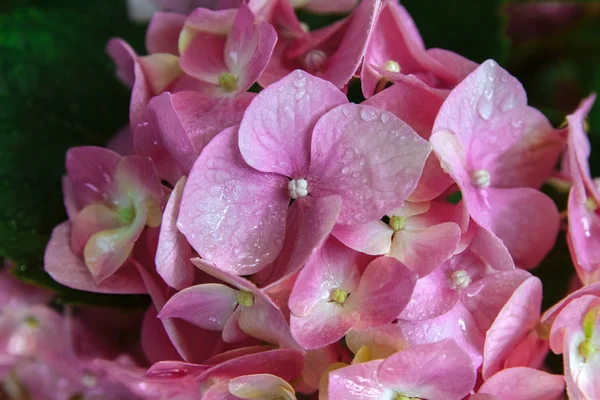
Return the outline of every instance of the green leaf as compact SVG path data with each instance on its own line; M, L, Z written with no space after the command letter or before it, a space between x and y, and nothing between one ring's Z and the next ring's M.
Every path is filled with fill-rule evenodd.
M508 41L504 33L505 20L502 10L503 0L488 0L484 1L464 0L447 1L431 0L403 0L402 3L413 18L428 48L436 47L451 50L477 62L481 62L491 58L502 63L508 51Z
M80 145L102 145L121 127L127 123L129 91L116 80L112 63L103 50L109 37L118 35L138 45L143 43L144 27L134 26L127 19L124 1L98 1L60 0L55 2L33 1L13 1L0 7L0 131L0 256L12 260L17 266L13 273L26 281L54 288L58 293L60 301L106 304L139 303L143 297L95 295L76 291L57 285L43 270L43 254L46 243L54 226L66 219L61 192L61 177L64 173L64 154L69 147Z

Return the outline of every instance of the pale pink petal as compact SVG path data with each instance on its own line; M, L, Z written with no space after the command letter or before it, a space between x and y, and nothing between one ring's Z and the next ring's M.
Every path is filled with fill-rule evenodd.
M256 22L254 15L245 2L242 2L237 12L233 25L226 42L225 47L225 62L228 68L229 72L238 78L237 85L237 91L244 92L257 80L265 68L270 58L277 40L277 35L274 28L268 22L264 21Z
M371 359L384 359L395 353L408 347L408 345L401 328L398 324L389 324L371 328L359 329L353 329L346 335L345 340L346 344L353 353L357 354L361 347L366 346L369 350Z
M182 359L172 344L163 326L161 321L157 316L157 312L155 306L150 306L145 314L141 329L140 340L144 354L150 363L154 363L163 360L177 360Z
M357 258L358 254L331 237L319 251L315 252L304 268L300 272L289 299L289 307L291 312L298 317L308 316L314 307L321 307L323 303L330 300L331 292L337 289L344 290L347 294L355 291L359 284L360 277L357 265Z
M138 56L131 46L122 40L117 38L113 38L107 43L106 52L112 59L116 66L116 75L124 84L130 87L134 86L134 82L136 81L135 65L137 61Z
M222 381L218 381L211 386L202 396L202 400L236 400L240 399L229 392L228 382L224 380Z
M334 226L341 207L341 200L339 196L334 195L325 197L317 197L309 196L299 201L295 201L290 207L287 218L285 239L279 256L274 263L261 271L258 279L262 286L266 286L265 290L276 286L301 269L308 261L312 254L324 244Z
M368 222L364 224L352 225L336 225L332 233L335 237L347 246L355 250L372 255L381 255L389 252L391 247L393 231L389 225L377 219L376 221Z
M222 336L223 340L227 343L235 343L240 341L248 337L246 333L241 330L238 324L239 316L241 311L241 307L237 307L223 328L222 332Z
M403 230L395 233L389 255L398 259L412 271L422 277L428 274L453 255L458 244L461 238L461 232L459 226L452 222L441 223L425 229L417 230Z
M584 317L587 312L595 306L600 305L600 298L587 294L573 299L561 310L552 323L549 340L552 351L557 354L565 353L569 350L564 347L569 345L566 339L570 331L580 332Z
M502 399L508 398L516 400L539 400L556 399L563 393L565 385L564 378L559 375L554 375L531 368L517 367L500 371L485 381L478 391L478 393L485 393L495 395Z
M205 273L238 289L254 293L260 293L253 283L244 277L231 274L227 271L224 271L211 263L199 258L194 258L190 260L195 266Z
M166 12L156 12L153 15L146 32L146 48L149 54L156 53L167 53L179 55L178 46L179 37L184 25L186 18L184 15Z
M122 156L132 155L134 151L133 150L133 136L131 127L128 124L117 131L106 143L105 147L116 152Z
M72 220L71 239L71 248L73 252L79 256L83 255L84 248L89 239L95 234L101 231L115 229L123 225L123 222L118 212L102 204L90 204L82 209Z
M146 157L132 156L127 156L122 158L117 168L116 174L116 178L121 194L125 193L132 198L129 200L135 202L142 199L146 202L145 207L148 211L148 218L154 217L151 212L161 210L154 210L154 208L159 208L164 202L164 193L162 185L151 159ZM156 224L152 224L149 219L148 224L154 227L159 225L160 221Z
M542 297L542 283L537 277L530 277L519 286L500 311L493 324L487 332L484 350L484 360L482 372L483 379L487 379L503 368L503 364L507 357L515 348L538 323Z
M360 319L360 315L358 311L344 308L343 306L333 301L329 302L325 300L319 303L314 305L309 314L302 316L291 315L290 320L290 324L293 337L303 348L310 349L315 349L323 347L339 340L358 323Z
M293 178L304 178L309 168L312 131L315 124L322 115L334 107L347 102L346 96L330 83L301 71L297 70L259 93L249 106L241 123L239 134L239 147L244 160L251 166L263 172L274 172Z
M457 83L463 80L478 67L478 64L456 53L445 49L436 48L432 48L425 51L432 57L445 67L445 69L455 77Z
M587 201L586 193L580 193L581 187L575 184L571 189L568 201L568 222L569 246L577 273L584 284L590 284L599 281L597 278L600 267L600 215L594 210L590 210Z
M66 286L76 289L94 292L105 293L146 293L146 289L139 275L134 266L128 264L100 283L96 283L90 272L82 260L70 251L70 239L71 224L65 221L54 229L44 255L44 268L56 281Z
M512 270L516 268L512 257L507 248L499 238L487 229L479 225L475 222L471 220L469 227L474 230L473 236L469 247L470 251L480 257L480 259L493 269L498 270Z
M228 72L224 57L224 50L227 37L223 35L219 35L206 32L198 32L194 37L189 45L182 54L180 58L180 66L184 72L194 78L217 86L220 74Z
M382 360L368 361L370 362L361 363L334 370L329 373L328 400L349 400L380 399L386 392L386 388L378 381L378 367L382 364Z
M141 68L145 77L145 80L150 90L151 95L157 95L169 89L170 86L179 78L184 74L180 66L179 57L171 54L163 53L157 53L146 56L138 57L138 64Z
M425 398L429 400L459 400L469 394L475 385L477 375L469 356L453 340L446 340L436 343L414 346L395 354L383 361L378 370L378 377L382 385L408 397Z
M410 127L393 115L371 107L352 104L337 107L326 114L316 124L313 135L311 153L311 165L308 178L308 192L320 196L331 194L339 194L342 198L342 208L338 220L339 224L352 224L363 223L379 218L391 209L399 207L416 185L430 150L429 144L415 133Z
M461 295L461 301L472 314L482 332L488 331L498 314L518 287L532 275L526 271L518 269L519 270L504 271L498 272L473 282L465 288Z
M22 305L27 305L46 304L54 297L54 293L48 289L29 285L17 278L11 275L10 270L10 265L5 264L4 269L0 273L0 302L7 307Z
M72 221L80 210L79 206L77 204L76 197L73 191L73 187L67 175L63 175L61 181L62 185L62 189L63 201L68 218Z
M202 284L187 288L177 293L166 302L159 314L159 318L180 318L200 327L205 329L218 331L222 330L229 319L232 315L237 304L237 295L238 291L221 284Z
M89 146L75 147L68 150L66 155L65 164L67 173L77 205L80 209L89 204L96 203L104 203L108 205L112 202L116 189L115 177L118 165L121 158L118 154L105 148Z
M482 364L485 333L480 331L475 320L471 314L462 303L457 302L451 310L440 316L422 321L411 321L399 320L397 324L402 331L408 346L412 346L420 344L435 343L445 339L451 339L457 343L470 357L475 368L479 368Z
M283 400L295 400L294 390L289 383L277 376L269 374L253 374L251 375L246 375L235 378L228 382L228 386L229 392L238 398L245 399L280 398Z
M284 347L291 348L299 348L290 331L290 328L286 320L281 311L272 304L272 301L265 299L266 295L260 296L260 293L255 293L254 298L254 305L247 307L240 306L241 310L239 314L238 323L239 328L247 334L258 339Z
M387 324L395 320L407 304L410 299L418 277L395 258L383 256L376 259L369 264L363 274L357 288L345 302L344 307L349 309L356 310L360 313L360 321L356 328L363 328Z
M199 254L225 271L242 275L257 272L276 258L280 251L285 228L285 221L289 200L287 189L287 179L278 175L261 173L248 167L237 150L237 127L225 129L206 147L192 169L184 191L178 222L178 227Z
M598 282L581 288L565 297L565 298L545 312L542 317L542 321L549 326L551 326L556 318L561 313L563 309L576 299L587 295L600 297L600 282Z
M194 279L194 268L190 261L192 254L191 248L184 237L177 229L176 223L179 212L180 204L186 180L184 176L176 185L171 194L164 211L156 253L155 261L157 272L164 280L168 285L179 290L183 289L191 285Z

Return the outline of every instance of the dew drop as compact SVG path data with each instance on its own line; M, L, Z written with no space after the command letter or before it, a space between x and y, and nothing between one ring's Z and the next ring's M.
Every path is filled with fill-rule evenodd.
M347 167L345 167L341 170L342 174L346 174L349 170L349 168Z
M507 112L516 107L516 101L514 95L510 94L511 95L507 96L501 104L501 111L503 112Z
M492 114L492 103L488 100L481 99L483 100L479 102L477 110L481 118L488 121Z
M360 116L362 120L366 122L373 121L377 116L375 111L374 110L366 109L362 109L360 113Z
M350 110L349 107L344 107L342 108L342 112L347 118L350 114Z
M385 112L381 114L381 120L384 124L388 122L390 119L390 114L386 112Z
M519 128L523 125L523 121L521 119L511 120L511 125L515 128Z
M485 89L484 91L484 95L486 99L490 100L492 98L493 94L493 89Z

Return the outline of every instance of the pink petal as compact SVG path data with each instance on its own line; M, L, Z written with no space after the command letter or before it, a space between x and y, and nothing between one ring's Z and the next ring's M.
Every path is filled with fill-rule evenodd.
M112 59L116 66L116 74L120 81L131 88L136 80L135 66L138 56L131 46L122 40L117 38L113 38L107 43L106 52Z
M164 211L163 215L155 261L157 272L164 280L168 285L179 290L183 289L191 285L194 279L194 268L190 261L192 254L191 248L183 236L178 230L176 224L183 192L186 180L184 176L176 185L171 194Z
M268 286L265 290L276 286L281 283L301 269L308 261L312 254L318 250L325 242L335 224L341 205L341 200L338 195L324 197L306 197L300 201L295 201L290 207L287 218L285 239L279 256L274 263L260 272L261 286Z
M425 139L429 139L434 122L438 112L442 104L448 93L448 90L436 89L432 88L419 79L412 75L404 76L392 86L369 98L361 104L363 104L389 111L412 127L419 135Z
M569 335L569 331L574 332L581 333L583 320L587 312L596 306L600 304L600 298L590 295L585 295L573 299L562 309L553 322L551 326L550 337L550 347L555 354L567 353L569 344L566 339Z
M379 257L369 264L363 274L357 288L346 301L345 306L349 309L357 310L360 314L360 321L356 328L364 328L381 325L388 324L395 320L407 304L410 299L418 277L402 264L392 257Z
M587 203L587 198L586 193L581 193L581 187L577 185L573 185L570 192L568 202L568 233L570 248L577 273L584 284L590 284L600 280L597 276L600 269L600 217L597 212L589 209Z
M464 290L461 297L461 301L472 314L482 332L488 331L501 310L518 287L531 276L527 271L521 270L513 270L511 271L503 271L495 273L472 283Z
M205 273L238 289L257 294L262 294L253 283L244 277L238 276L222 270L213 264L199 258L192 258L191 261L195 266Z
M202 399L207 400L236 400L239 398L229 392L228 384L227 381L219 381L211 385L210 388L203 394Z
M147 56L139 57L138 62L139 66L142 68L145 79L152 95L157 95L167 90L175 80L184 74L180 66L180 58L172 54L160 53L156 53Z
M430 153L425 163L422 174L417 185L411 194L409 195L408 200L416 202L429 201L436 199L446 191L453 183L452 179L442 168L440 161L435 153Z
M297 316L293 314L290 317L290 325L292 334L295 340L305 349L317 349L326 346L339 340L356 325L357 325L360 319L360 315L358 311L343 308L340 304L333 302L321 301L312 308L309 314L302 316Z
M117 131L108 141L105 146L107 148L116 152L122 156L133 155L133 139L132 130L128 124Z
M502 369L504 363L508 356L515 348L536 325L539 320L539 311L541 307L542 295L542 283L537 277L531 277L521 284L515 291L501 310L486 335L486 340L484 348L484 362L482 372L483 379L487 379Z
M240 341L248 337L246 333L242 331L238 324L239 316L241 312L241 308L237 307L223 328L222 332L222 336L223 340L227 343L235 343Z
M179 53L183 54L191 42L199 32L202 32L215 35L226 36L231 29L236 12L235 6L230 9L212 10L202 7L198 7L189 14L184 27L179 38Z
M570 294L558 303L549 309L545 312L542 317L542 322L550 327L554 321L564 308L569 305L572 301L581 297L589 295L594 296L600 297L600 282L598 282L584 287Z
M338 194L342 197L342 208L338 220L339 224L350 224L363 223L379 218L391 209L399 207L416 185L430 150L429 144L418 136L409 126L391 114L366 106L349 104L335 108L322 117L315 126L311 150L311 166L308 179L309 192L318 196Z
M372 255L381 255L389 252L394 232L389 225L377 219L376 221L368 222L364 224L352 225L336 225L332 233L335 237L347 246L355 250Z
M243 1L237 12L233 25L226 42L225 49L225 62L229 70L234 76L238 77L237 88L238 92L245 92L259 77L265 68L270 58L277 40L277 35L274 28L268 22L262 21L257 23L254 15L247 5Z
M118 228L124 224L118 212L102 204L90 204L82 209L72 220L71 241L71 248L73 252L79 256L83 255L84 248L89 239L95 234L101 231L109 230Z
M236 148L237 138L237 128L233 127L225 130L211 141L194 165L184 191L178 222L178 227L199 254L225 271L235 274L250 274L258 271L276 258L280 251L285 228L285 216L288 207L289 197L286 191L287 179L278 175L261 173L247 166Z
M157 316L157 312L155 306L150 306L144 317L141 330L141 344L144 354L150 363L157 362L163 360L177 360L181 359L177 351L171 342L160 320Z
M71 224L67 221L55 227L45 252L44 259L44 268L52 277L56 281L66 286L76 289L94 292L105 293L124 293L128 294L145 293L146 289L137 272L134 266L128 264L100 283L96 283L90 272L81 259L71 252L70 247L70 239Z
M383 361L378 370L379 381L385 386L409 397L425 398L429 400L459 400L466 396L472 390L475 385L477 374L469 357L453 340L446 340L436 343L414 346L395 354Z
M490 377L479 389L477 393L486 393L498 396L500 399L508 398L516 400L539 400L554 399L559 397L563 393L565 385L564 378L559 375L552 375L545 372L530 368L518 367L503 370Z
M232 379L228 384L229 392L237 398L246 399L255 399L272 398L277 396L283 400L295 400L294 390L291 385L279 377L269 374L255 374L251 375L246 375Z
M401 328L398 324L389 324L376 327L363 329L354 329L347 334L345 338L346 344L353 353L357 354L361 347L366 346L369 350L371 359L383 359L388 357L395 353L408 347L407 343Z
M185 73L194 78L211 84L217 86L219 77L223 73L228 72L224 57L224 50L227 37L223 35L215 34L207 32L198 32L182 54L180 58L180 64L181 68Z
M332 237L325 244L318 252L314 253L306 265L300 272L289 299L289 307L291 312L298 317L308 316L314 307L320 307L329 301L332 291L338 289L351 293L358 287L360 278L356 258L358 254L346 247Z
M461 232L459 226L452 222L447 222L419 230L405 230L395 233L389 255L398 259L412 271L416 273L420 276L424 276L428 274L453 255L461 237Z
M116 178L121 194L126 193L135 202L142 198L145 200L145 207L148 213L148 218L155 217L151 212L161 210L157 209L164 203L164 193L162 185L151 159L145 157L131 156L127 156L122 158L117 168L116 174ZM152 224L149 219L147 224L155 227L159 225L160 221L156 224Z
M179 55L178 46L179 37L184 25L186 18L180 14L164 12L156 12L153 15L146 32L146 48L149 54L156 53L167 53L175 55Z
M278 344L283 347L292 348L300 348L290 333L290 328L281 311L273 305L271 301L267 301L264 296L254 295L254 304L249 307L241 307L238 320L238 325L241 330L247 334L258 339L271 343Z
M229 319L232 315L237 304L237 297L238 291L221 284L201 284L184 289L170 298L161 310L159 314L159 318L180 318L200 327L205 329L218 331L222 330Z
M378 380L378 367L382 364L383 360L376 360L363 363L352 365L329 372L328 398L332 400L351 400L380 399L387 390Z
M499 238L487 229L479 225L475 222L471 222L470 226L475 230L474 235L470 244L469 249L494 270L513 270L515 267L513 259L507 248Z
M461 82L463 80L478 67L478 64L458 54L448 50L436 48L426 50L427 54L432 57L445 67L448 72L453 75L457 82Z
M475 368L481 366L483 358L483 351L485 335L484 332L480 331L475 320L471 314L462 303L458 302L446 313L431 319L411 321L399 320L397 324L401 329L409 347L422 344L435 343L445 339L451 339L457 343L470 357Z
M96 203L100 203L111 204L116 189L115 178L117 167L121 158L118 154L110 150L99 147L85 146L72 148L67 151L65 163L67 173L77 205L80 209L89 204Z
M312 131L317 120L326 112L336 106L347 102L346 97L330 83L299 70L292 73L259 93L249 106L241 123L239 134L239 147L244 160L251 166L263 172L274 172L293 178L304 178L309 168Z
M76 198L73 189L72 185L67 175L63 175L62 180L61 178L62 187L63 201L68 218L71 222L76 216L80 209L77 204Z

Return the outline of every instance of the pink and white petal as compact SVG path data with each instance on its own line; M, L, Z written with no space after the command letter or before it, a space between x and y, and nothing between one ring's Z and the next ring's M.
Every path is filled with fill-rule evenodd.
M287 382L281 378L277 376L269 374L253 374L251 375L244 375L233 379L229 381L228 386L229 392L238 398L245 399L257 399L261 400L265 398L272 398L277 396L283 400L295 400L294 391L293 387Z
M461 234L459 226L451 221L420 230L405 230L397 232L394 236L389 254L387 254L399 260L418 276L422 277L428 274L453 255L461 238Z
M574 292L568 295L558 303L543 313L542 318L542 322L548 326L552 326L555 320L565 307L572 303L575 300L581 297L589 295L592 296L600 297L600 282L585 286Z
M205 273L238 289L254 293L260 293L253 283L247 279L241 276L234 275L220 269L213 264L199 258L192 258L191 261L195 266Z
M45 252L44 259L44 268L52 277L56 281L64 285L75 289L93 292L104 293L116 293L131 294L146 293L146 288L134 266L129 264L125 265L112 275L100 283L96 283L89 270L81 259L71 252L70 245L70 237L71 225L68 221L62 223L55 227Z
M335 237L347 246L357 251L372 255L381 255L389 252L391 245L394 232L389 225L379 220L375 220L364 224L352 225L336 225L332 232Z
M587 202L583 203L578 199L587 197L584 193L578 197L578 192L582 189L574 184L570 192L568 202L568 230L570 249L577 272L580 278L585 285L595 283L595 277L600 269L600 215L596 212L589 209Z
M469 246L469 250L476 255L486 264L493 269L498 271L515 270L515 265L512 257L505 245L497 236L486 228L479 225L474 221L470 221L469 230L475 231L470 233L467 230L467 234L473 235Z
M435 153L430 153L425 163L422 174L415 188L408 198L409 201L417 202L430 201L440 197L454 182L447 172L444 171Z
M499 189L492 188L463 191L466 203L472 217L481 225L489 229L501 240L513 257L516 265L522 268L530 269L536 266L553 247L559 230L560 218L556 205L549 197L537 190L529 188Z
M600 304L600 298L587 294L580 297L572 299L560 312L553 321L550 332L550 347L554 353L559 354L566 352L564 346L567 345L566 338L570 332L577 331L581 331L581 327L586 314L589 310Z
M336 302L332 301L322 300L311 309L309 313L303 316L297 316L293 314L290 317L290 324L292 335L299 345L306 349L317 349L326 346L339 340L354 327L359 323L360 315L358 311L346 308Z
M345 308L358 311L360 315L360 322L356 325L358 329L388 324L395 320L405 307L411 298L417 279L417 275L411 271L396 259L384 256L376 259L369 264L363 274L357 288L345 302Z
M288 181L285 177L259 172L247 166L237 149L237 126L225 130L208 144L194 165L185 187L178 220L178 228L185 236L200 256L216 264L221 270L238 275L245 275L257 272L275 259L281 250L285 228L285 221L289 200L286 186Z
M240 306L241 310L239 314L238 323L239 328L245 333L255 338L271 343L280 345L281 347L298 349L300 348L290 333L290 328L286 320L281 311L269 300L265 299L266 295L260 296L260 293L255 293L254 298L254 305L247 307Z
M230 7L232 9L212 10L202 7L198 7L189 14L179 38L178 46L180 54L183 54L191 42L199 32L216 35L220 35L224 37L230 32L235 16L237 7Z
M236 77L238 77L237 86L237 92L245 92L259 77L264 70L270 58L277 40L277 34L274 28L268 22L264 21L256 23L254 15L247 5L243 2L238 9L233 25L225 46L225 62L230 72Z
M364 345L369 349L371 359L384 359L399 351L408 347L408 345L401 328L398 324L389 324L371 328L359 329L353 329L346 335L345 340L346 344L353 353L357 354Z
M337 107L326 114L319 120L314 128L311 151L311 167L307 178L309 193L319 196L334 194L339 194L342 198L342 208L338 220L339 224L359 224L378 219L388 211L400 206L416 186L427 157L431 149L428 143L417 135L409 126L390 113L381 111L371 107L353 104L348 104Z
M164 211L159 236L155 259L156 268L157 272L168 285L176 289L181 290L189 286L193 283L195 270L193 265L190 261L192 254L191 246L187 242L185 238L177 229L176 223L179 212L180 204L186 180L184 176L175 186L170 196Z
M445 49L435 48L430 49L426 50L427 54L439 62L449 73L453 75L457 83L463 80L480 65L456 53Z
M117 168L116 175L116 180L119 186L121 193L126 193L134 203L134 207L141 208L146 208L148 213L148 221L144 221L150 226L156 227L160 224L160 220L155 224L152 223L151 218L160 218L160 216L152 215L153 212L160 212L159 207L163 205L165 199L163 188L153 163L152 160L146 157L132 156L127 156L122 158ZM137 207L136 201L145 200L145 207Z
M261 271L259 279L267 291L277 286L300 270L317 250L323 246L334 226L341 207L341 200L339 196L334 195L325 197L317 197L309 196L294 202L290 207L287 219L285 238L280 254L273 264Z
M500 311L487 333L484 348L484 361L482 371L483 378L487 379L502 369L505 361L518 344L525 339L527 334L535 327L539 320L542 297L542 283L537 277L530 277L519 286Z
M368 41L371 35L379 10L381 4L381 0L364 0L358 5L346 20L345 26L340 26L344 30L343 36L337 47L335 52L328 61L324 70L320 75L325 79L331 82L339 88L343 88L350 80L359 68L363 60Z
M88 205L81 210L72 220L71 239L71 249L76 255L81 256L88 241L93 235L99 232L118 228L124 224L119 213L103 204L96 203Z
M471 314L462 303L458 302L453 308L444 314L430 319L420 321L418 320L413 321L399 320L397 324L402 331L408 346L431 343L436 343L446 339L451 339L457 343L470 357L475 368L479 368L482 364L485 333L479 329L475 320Z
M237 297L238 291L221 284L202 284L187 288L177 293L168 300L159 313L159 318L180 318L200 327L205 329L218 331L222 330L229 319L232 315L237 304Z
M408 397L425 398L429 400L459 400L464 398L475 386L477 374L469 356L452 340L444 340L440 342L410 347L391 356L382 362L378 370L378 377L382 385Z
M244 160L251 166L262 172L273 172L293 178L304 178L309 169L312 131L318 119L332 108L348 102L344 94L328 82L300 70L296 70L259 93L248 107L240 126L239 137L239 147Z
M312 309L322 302L330 301L331 292L337 289L344 290L347 294L355 291L359 284L360 276L357 264L358 253L348 248L334 238L330 238L320 250L314 253L303 269L301 270L292 290L288 303L291 312L298 317L308 316Z
M138 56L131 46L121 39L117 38L113 38L108 41L105 51L110 56L116 67L116 76L120 79L122 83L130 87L133 87L136 80L135 65L137 62Z
M153 14L147 29L145 42L146 48L149 54L158 53L167 53L175 55L179 55L178 44L180 34L186 19L184 15L168 12L157 12Z
M383 361L378 360L352 365L329 372L328 400L351 400L380 399L386 392L386 388L378 381L378 370Z
M205 32L198 32L194 37L181 55L179 62L182 70L188 75L198 80L217 85L220 75L228 71L224 58L224 53L227 36Z
M73 147L67 151L65 161L66 170L78 208L81 209L89 204L96 203L100 203L111 204L116 190L115 176L121 157L116 153L105 148L90 146L83 146L81 147Z
M130 224L98 232L92 235L85 244L83 251L83 258L86 266L96 282L100 283L112 275L124 264L131 254L136 241L140 236L146 224L147 215L145 207L135 207L135 218Z
M390 112L409 125L424 139L429 139L434 122L438 112L448 92L444 90L431 88L413 75L403 76L395 84L363 102L362 104L385 110Z
M461 301L474 317L481 332L488 331L501 310L518 287L532 275L526 271L517 268L517 270L503 271L492 274L473 282L467 286L461 294Z
M515 145L524 132L524 127L529 125L527 118L529 111L525 92L520 82L492 60L488 60L483 63L461 82L449 95L442 106L434 124L433 131L447 130L455 134L463 145L468 156L467 163L470 169L480 169L492 164L494 159Z
M167 90L173 82L184 74L180 66L179 57L171 54L163 53L157 53L146 56L138 57L138 65L142 68L148 88L150 89L152 95L157 95Z
M565 386L565 382L563 376L550 374L546 372L530 368L518 367L503 370L498 372L483 383L483 385L479 388L478 393L495 395L502 399L507 398L518 400L537 400L556 399L563 393Z

